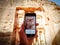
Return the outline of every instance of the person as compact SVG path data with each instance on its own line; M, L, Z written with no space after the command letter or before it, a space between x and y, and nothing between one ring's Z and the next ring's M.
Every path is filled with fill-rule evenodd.
M34 38L38 36L36 35L33 37L28 38L25 33L24 30L24 24L22 24L21 29L20 33L19 31L20 37L20 45L32 45L33 41ZM35 25L38 26L38 24ZM37 34L37 31L36 32Z
M29 29L35 29L35 24L34 20L35 22L34 18L30 19L27 19L26 22L26 27L24 28Z

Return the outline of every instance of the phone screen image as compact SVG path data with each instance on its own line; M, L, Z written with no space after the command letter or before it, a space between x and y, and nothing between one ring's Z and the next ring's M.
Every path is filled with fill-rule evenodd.
M32 36L35 35L36 31L36 25L35 27L36 21L36 17L35 13L27 13L25 17L25 32L28 36Z

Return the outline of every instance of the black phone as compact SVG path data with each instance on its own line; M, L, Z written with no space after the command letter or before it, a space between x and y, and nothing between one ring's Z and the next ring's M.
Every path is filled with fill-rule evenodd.
M34 37L36 33L36 14L34 13L26 13L25 16L24 20L25 18L25 30L24 28L25 31L25 35L26 33L27 37Z

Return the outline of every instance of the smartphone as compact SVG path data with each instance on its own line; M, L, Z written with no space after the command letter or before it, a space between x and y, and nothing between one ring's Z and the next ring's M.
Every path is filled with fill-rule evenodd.
M25 30L24 28L25 31L25 35L26 33L27 37L34 37L36 33L36 14L34 13L26 13L25 16L24 20L25 18Z

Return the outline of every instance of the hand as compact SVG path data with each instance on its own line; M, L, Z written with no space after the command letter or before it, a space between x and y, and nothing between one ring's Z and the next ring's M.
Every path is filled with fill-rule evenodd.
M24 31L24 24L22 24L20 34L19 32L20 36L20 45L32 45L33 39L37 36L35 35L34 37L28 38L27 37ZM37 23L36 26L38 25ZM36 32L37 34L37 31Z

